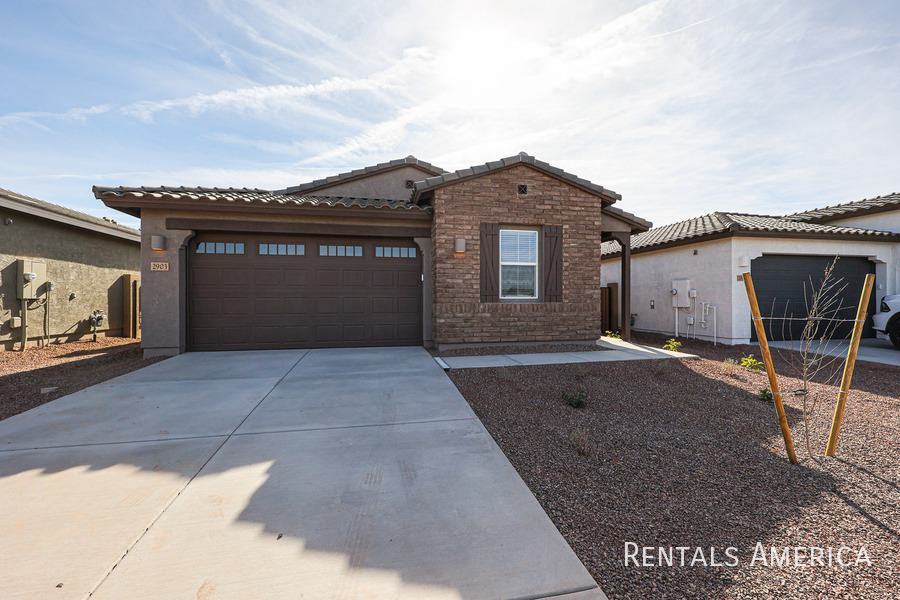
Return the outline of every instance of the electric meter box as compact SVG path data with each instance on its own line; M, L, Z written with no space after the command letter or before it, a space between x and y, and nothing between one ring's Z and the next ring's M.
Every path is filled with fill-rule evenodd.
M672 297L672 306L676 308L689 308L691 305L689 294L690 284L690 279L676 279L672 281L672 290L675 292Z
M23 259L17 259L17 266L18 278L17 289L17 299L36 299L41 298L46 294L47 272L47 266L45 262Z

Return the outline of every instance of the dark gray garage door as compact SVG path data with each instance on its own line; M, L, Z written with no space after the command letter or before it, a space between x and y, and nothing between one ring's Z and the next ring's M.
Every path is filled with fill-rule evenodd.
M421 256L412 240L406 239L255 236L244 234L199 234L189 244L189 348L196 351L292 348L417 345L422 343Z
M805 321L769 320L765 317L783 317L804 318L808 316L808 301L812 289L816 289L821 285L825 271L835 261L833 256L766 255L751 261L751 274L769 340L799 340ZM853 257L842 257L837 260L833 277L841 279L841 283L836 287L841 288L839 318L854 320L866 274L874 273L874 263L865 258ZM854 323L848 321L836 330L835 337L849 337ZM873 337L870 318L863 332L863 337ZM875 295L873 292L869 313L870 317L875 309ZM755 329L751 329L752 339L756 340Z

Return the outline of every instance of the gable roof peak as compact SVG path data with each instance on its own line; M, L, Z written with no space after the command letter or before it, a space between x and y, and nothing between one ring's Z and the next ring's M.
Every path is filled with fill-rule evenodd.
M475 178L519 165L525 164L551 177L578 188L591 194L602 198L605 204L611 204L621 199L621 195L589 181L566 172L534 157L523 151L515 155L508 157L448 173L440 174L414 183L414 190L411 202L418 203L422 195L435 189L448 185Z

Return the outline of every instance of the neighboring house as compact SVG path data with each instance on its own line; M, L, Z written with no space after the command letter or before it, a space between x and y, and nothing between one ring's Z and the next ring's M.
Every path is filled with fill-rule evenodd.
M93 332L88 318L95 310L102 310L107 317L97 331L102 335L121 335L123 324L123 274L138 276L140 261L140 232L112 221L99 218L0 188L0 349L12 349L21 345L25 329L30 345L39 341L73 341ZM27 273L35 273L35 279L29 282Z
M195 188L94 188L95 196L109 206L142 218L143 345L146 356L175 354L188 350L212 350L406 345L447 346L458 344L595 340L601 335L600 242L648 230L651 224L612 206L620 195L523 154L449 174L412 156L282 190Z
M755 339L742 274L751 272L763 317L805 316L805 296L837 256L835 275L843 279L841 318L854 319L865 275L874 272L876 279L869 310L870 316L883 296L900 292L900 195L892 195L779 217L718 212L650 230L632 237L632 310L635 330L683 335L740 345ZM602 278L605 285L617 281L616 269L621 257L621 245L613 242L604 244ZM767 320L767 335L774 339L797 339L804 321ZM863 333L872 336L870 319ZM845 334L850 325L846 323L839 335Z

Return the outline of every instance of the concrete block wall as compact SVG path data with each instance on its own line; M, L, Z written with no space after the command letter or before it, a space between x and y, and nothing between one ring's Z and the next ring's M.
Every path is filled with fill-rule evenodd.
M465 343L594 340L602 334L600 307L601 199L523 165L438 189L435 193L432 231L434 296L433 327L435 341L438 345ZM480 224L486 222L503 226L536 227L560 224L563 228L563 302L480 303ZM466 239L466 253L461 256L454 254L455 238ZM525 196L517 196L517 184L526 184L529 190Z

